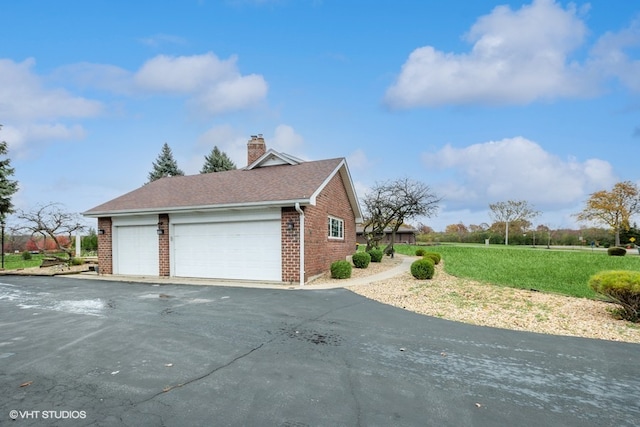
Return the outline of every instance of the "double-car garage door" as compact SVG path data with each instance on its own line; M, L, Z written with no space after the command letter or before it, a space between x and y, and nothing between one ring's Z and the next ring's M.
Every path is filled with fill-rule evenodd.
M249 210L217 213L171 215L169 231L170 263L171 276L182 277L280 281L282 277L280 209L255 211ZM149 217L146 224L132 224L130 220L114 220L114 274L151 275L159 275L159 247L156 229L157 217Z

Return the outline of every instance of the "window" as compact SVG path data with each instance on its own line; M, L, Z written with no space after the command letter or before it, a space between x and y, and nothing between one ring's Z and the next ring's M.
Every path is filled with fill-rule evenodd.
M344 239L344 220L333 217L328 217L328 237L331 239Z

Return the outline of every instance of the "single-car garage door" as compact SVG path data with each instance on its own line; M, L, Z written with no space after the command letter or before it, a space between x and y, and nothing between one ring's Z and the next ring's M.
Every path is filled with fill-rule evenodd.
M114 274L133 275L148 275L157 276L159 272L158 243L157 227L154 223L154 225L120 225L114 227Z
M278 210L277 219L269 218L259 218L248 215L231 218L211 218L214 222L194 222L194 217L182 224L179 218L172 218L172 271L174 276L183 277L215 278L226 279L282 281L281 266L281 228Z

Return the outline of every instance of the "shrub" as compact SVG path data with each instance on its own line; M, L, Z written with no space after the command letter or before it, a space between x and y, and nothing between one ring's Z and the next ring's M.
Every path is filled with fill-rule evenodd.
M415 251L415 255L421 257L425 255L426 251L424 249L420 248Z
M441 260L441 256L439 253L433 252L428 252L424 254L425 259L426 258L430 258L433 262L435 265L439 264Z
M31 260L32 258L32 256L30 252L28 251L23 251L21 255L21 256L23 260Z
M70 265L76 266L81 265L85 262L84 261L82 258L75 257L72 257L70 260Z
M375 249L371 249L367 252L370 254L371 258L371 262L381 262L382 259L384 254L383 250L376 248Z
M623 319L635 322L640 321L640 271L613 270L615 271L603 271L592 276L589 280L590 287L597 293L604 296L607 299L621 306L623 308L617 312Z
M330 268L331 272L331 277L337 279L345 279L351 277L352 268L351 263L345 260L340 260L332 263Z
M427 257L414 261L411 265L411 273L415 278L420 280L431 279L433 276L435 271L434 262L429 258L425 258Z
M371 256L369 253L365 252L357 252L353 254L352 259L353 265L357 268L367 268L371 260Z
M626 254L626 249L621 247L612 247L608 248L607 252L609 256L625 256Z

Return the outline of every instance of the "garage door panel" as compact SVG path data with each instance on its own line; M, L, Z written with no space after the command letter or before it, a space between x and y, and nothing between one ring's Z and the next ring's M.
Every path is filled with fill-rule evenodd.
M264 221L182 224L176 224L173 229L174 267L174 276L253 280L281 280L281 250L280 221L269 220Z
M158 257L158 245L155 225L146 225L144 226L120 226L116 227L115 238L115 249L114 274L139 275L158 275L159 270Z

